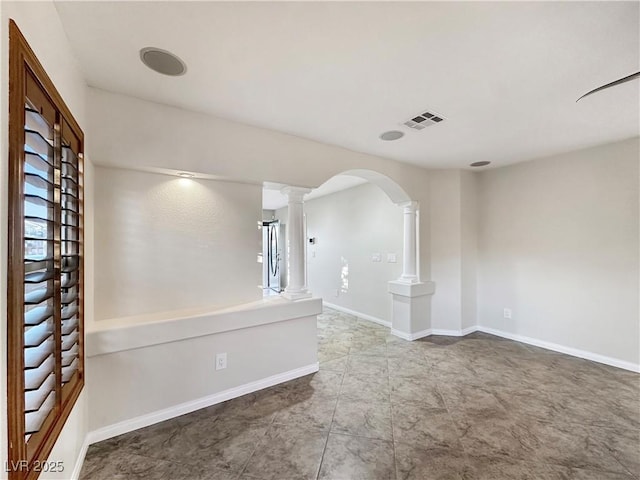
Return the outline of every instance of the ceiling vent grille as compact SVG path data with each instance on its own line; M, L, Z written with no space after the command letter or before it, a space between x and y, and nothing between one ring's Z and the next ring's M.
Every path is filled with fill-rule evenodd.
M432 112L427 111L404 122L403 125L416 130L421 130L432 125L438 124L445 119L440 115Z

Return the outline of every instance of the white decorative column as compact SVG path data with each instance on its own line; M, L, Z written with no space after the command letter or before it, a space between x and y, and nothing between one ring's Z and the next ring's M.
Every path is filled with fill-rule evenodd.
M305 194L309 193L312 189L297 187L289 187L282 188L281 192L288 196L288 213L286 231L286 250L288 270L288 283L283 294L286 299L295 300L312 297L306 287L305 239L304 222L304 205L303 198Z
M403 208L404 227L403 250L403 272L399 280L409 283L418 283L417 270L417 230L416 226L417 210L417 202L411 201L401 205Z
M404 227L403 250L403 272L399 279L388 283L388 290L392 297L392 328L391 333L401 338L412 341L431 334L430 323L430 298L435 290L435 284L431 282L421 282L418 276L418 258L417 251L418 235L417 216L418 202L410 201L400 205L403 209Z

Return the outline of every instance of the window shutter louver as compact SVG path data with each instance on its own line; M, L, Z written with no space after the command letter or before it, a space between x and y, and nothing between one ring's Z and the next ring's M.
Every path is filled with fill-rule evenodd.
M37 478L41 471L52 471L47 465L47 458L84 384L83 369L83 162L83 134L62 100L15 25L12 21L10 27L9 217L8 362L8 390L9 460L6 464L12 480L29 480ZM56 465L57 472L66 466Z
M82 154L80 150L81 141L75 135L67 123L63 121L62 128L62 142L61 173L62 177L61 206L61 254L62 258L61 281L61 356L62 382L64 386L70 382L78 370L79 342L81 325L79 319L82 315L82 306L81 285L78 281L81 271L81 265L80 246L83 240L81 207L83 203L83 197L81 169Z
M24 389L25 441L29 441L32 435L39 432L48 416L52 415L56 405L56 355L55 344L57 316L55 310L56 281L55 234L57 221L55 200L59 195L59 187L56 183L57 177L56 141L54 131L56 116L46 119L40 112L55 112L49 101L39 106L36 102L43 103L46 99L32 93L33 100L28 96L36 87L29 82L25 104L24 145L24 187L23 192L24 228Z

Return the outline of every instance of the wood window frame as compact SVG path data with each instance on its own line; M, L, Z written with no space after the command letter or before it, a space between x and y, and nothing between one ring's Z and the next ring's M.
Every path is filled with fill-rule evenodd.
M9 94L8 217L9 225L8 252L7 335L8 459L6 464L10 480L34 480L43 471L53 471L57 467L48 458L58 437L84 386L84 303L83 170L84 135L80 127L14 21L9 21ZM78 366L70 381L64 385L62 378L62 327L61 300L54 297L54 317L55 405L38 432L25 439L24 300L25 251L24 228L25 103L27 96L27 84L34 81L45 96L47 101L55 107L60 132L67 129L78 149L78 201L78 273L77 294ZM58 197L54 219L58 233L53 241L55 255L58 261L54 276L54 295L60 296L61 259L60 212L62 200ZM64 470L71 472L72 465L63 465Z

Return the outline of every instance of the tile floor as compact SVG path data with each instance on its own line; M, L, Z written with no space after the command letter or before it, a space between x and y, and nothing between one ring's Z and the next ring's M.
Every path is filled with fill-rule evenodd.
M543 479L618 480L640 478L640 375L479 333L460 338L432 337L409 343L389 335L388 329L329 309L318 320L320 372L93 445L88 451L81 478L85 480L152 479L174 480L235 479L293 480L304 479L364 480L391 479Z

